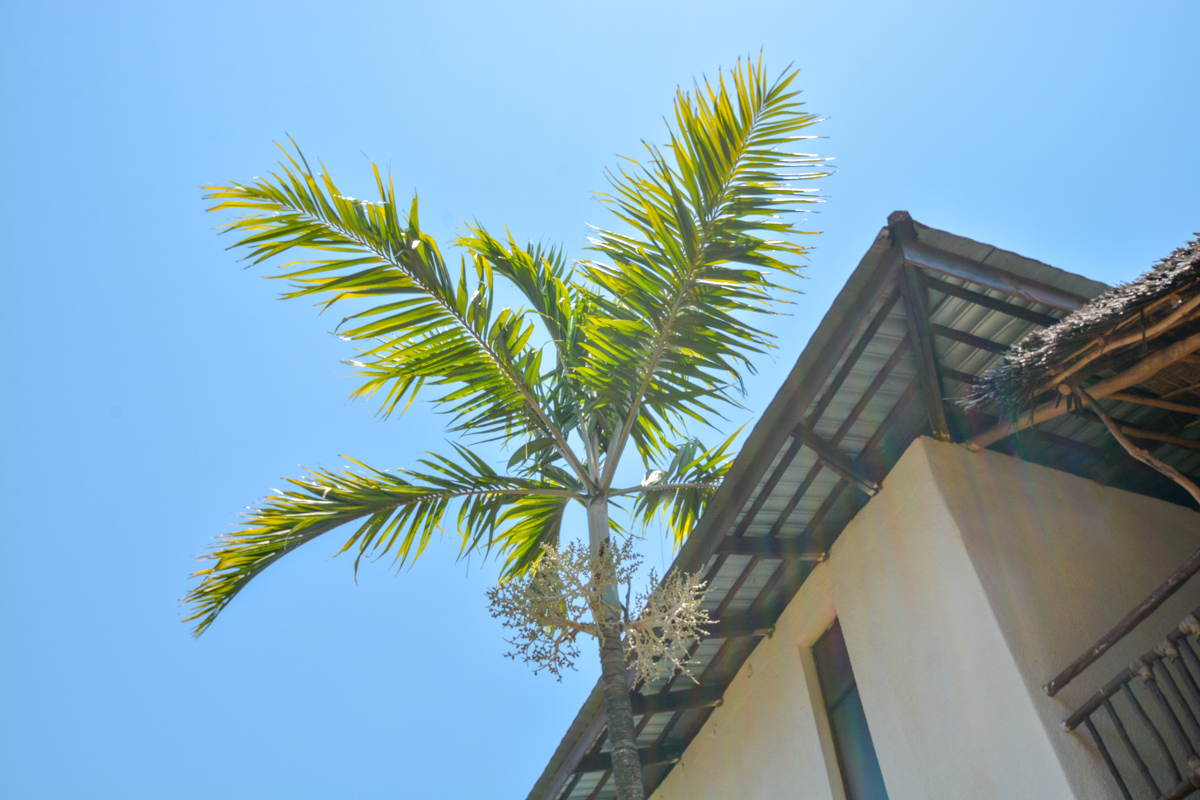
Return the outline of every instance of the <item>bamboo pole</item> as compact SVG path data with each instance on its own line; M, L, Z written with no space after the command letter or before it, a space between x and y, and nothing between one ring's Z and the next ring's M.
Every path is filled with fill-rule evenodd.
M1189 337L1157 351L1126 371L1100 381L1087 389L1093 397L1104 398L1128 388L1148 379L1158 372L1200 349L1200 331ZM967 441L967 445L972 449L981 449L1020 431L1067 413L1069 404L1060 401L1043 403L1028 413L1023 413L1014 423L1002 422Z
M1186 319L1200 304L1200 293L1187 301L1165 318L1147 328L1133 331L1112 342L1106 342L1102 336L1085 347L1082 355L1076 354L1079 360L1055 374L1051 374L1045 389L1059 383L1102 356L1130 345L1155 339Z
M1122 392L1115 392L1108 395L1108 399L1160 408L1195 415L1200 415L1200 407L1163 400L1158 398L1144 397L1139 395Z

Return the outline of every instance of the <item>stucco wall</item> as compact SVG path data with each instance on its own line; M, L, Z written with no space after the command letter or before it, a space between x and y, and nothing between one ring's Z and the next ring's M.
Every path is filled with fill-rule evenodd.
M809 651L812 644L834 619L828 563L818 565L782 615L771 639L764 639L747 660L725 694L723 706L717 707L680 761L652 796L653 800L700 800L715 799L776 800L781 797L802 800L843 800L839 777L832 786L827 774L839 774L828 743L828 726L818 688L808 677L816 678Z
M783 614L773 637L760 643L728 689L724 700L653 797L657 800L705 800L709 798L843 798L809 648L837 615L840 619L891 800L954 797L1024 798L1109 797L1118 796L1092 747L1058 727L1068 710L1133 656L1145 650L1197 602L1198 587L1190 586L1149 626L1056 699L1046 698L1040 686L1116 621L1200 544L1200 514L995 454L922 439L912 445L886 479L882 490L853 520Z
M937 488L940 478L926 457L931 440L917 440L885 479L882 491L852 520L831 551L834 596L890 800L963 797L1012 798L1064 798L1072 795L994 616L952 515Z
M1053 698L1047 697L1041 687L1115 624L1200 546L1200 513L987 451L972 454L957 446L922 439L921 444L970 555L981 584L1029 696L1077 797L1121 797L1086 734L1065 734L1059 723L1077 706L1136 657L1146 652L1200 602L1200 578L1192 581L1126 639ZM1125 755L1102 715L1098 722L1117 758ZM1131 769L1126 779L1137 780Z

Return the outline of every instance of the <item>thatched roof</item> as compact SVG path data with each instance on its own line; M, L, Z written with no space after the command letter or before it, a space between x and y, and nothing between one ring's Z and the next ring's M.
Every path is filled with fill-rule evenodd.
M999 365L980 378L963 404L973 408L996 401L1012 419L1048 397L1060 382L1081 381L1136 356L1147 349L1151 340L1174 341L1200 330L1200 233L1194 240L1170 254L1138 279L1111 289L1052 326L1034 331L1011 348Z

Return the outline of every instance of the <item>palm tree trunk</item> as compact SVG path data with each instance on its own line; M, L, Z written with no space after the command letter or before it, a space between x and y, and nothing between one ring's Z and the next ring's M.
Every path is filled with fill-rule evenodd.
M612 586L605 592L607 606L601 610L596 621L602 634L600 639L601 675L608 721L607 728L612 748L613 776L619 800L644 800L644 790L634 728L631 702L621 634L622 630L620 610L616 587ZM589 543L592 554L611 559L611 547L607 546L609 537L608 506L607 498L602 496L591 501L588 506Z

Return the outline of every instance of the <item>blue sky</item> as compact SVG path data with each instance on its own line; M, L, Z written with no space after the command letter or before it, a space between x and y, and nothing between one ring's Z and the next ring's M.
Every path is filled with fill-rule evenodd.
M768 402L834 295L893 209L908 209L917 220L1108 282L1131 278L1200 229L1198 106L1200 7L1190 0L1145 3L777 2L339 4L213 0L201 3L5 3L0 10L0 282L3 406L0 463L0 796L7 798L524 798L597 676L589 658L560 684L503 658L502 631L484 607L495 566L456 562L452 541L438 541L411 572L365 567L356 583L333 538L290 556L256 581L201 640L190 639L179 605L198 553L281 478L349 456L395 468L442 444L441 420L421 408L384 423L368 403L347 403L347 345L328 335L331 323L304 302L274 303L280 285L241 268L205 213L199 185L263 174L278 158L272 142L290 134L359 197L369 194L366 156L391 167L397 186L420 189L426 226L444 242L469 217L582 254L587 222L606 222L590 192L603 188L603 170L662 135L674 88L762 49L773 70L794 62L810 109L826 117L816 151L835 158L806 285L792 316L775 321L781 347L750 383L746 411L731 414L728 429L751 420ZM648 541L649 561L670 560L669 548Z

